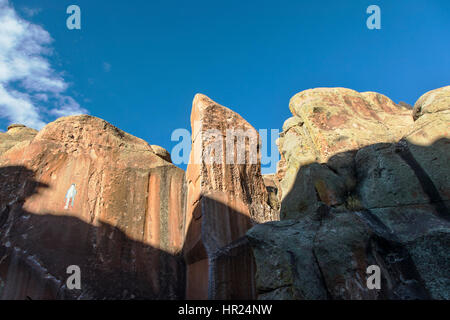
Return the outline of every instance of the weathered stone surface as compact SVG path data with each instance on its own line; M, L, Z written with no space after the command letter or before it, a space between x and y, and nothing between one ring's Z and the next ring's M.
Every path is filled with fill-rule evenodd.
M449 187L450 176L449 168L450 158L450 85L427 93L422 96L415 105L414 111L417 119L405 136L403 146L400 153L402 157L421 178L421 186L427 193L432 202L450 201L450 185Z
M254 253L255 259L257 265L256 284L259 299L327 299L327 292L323 285L319 269L315 261L313 250L314 237L320 225L318 220L306 218L300 221L286 220L278 222L271 222L253 227L247 234Z
M247 234L253 249L257 266L257 286L259 299L359 299L429 299L430 295L414 263L413 257L387 227L369 212L340 212L335 210L327 211L325 207L321 207L315 216L302 218L298 220L286 220L255 226ZM382 271L381 290L369 290L366 283L367 279L366 269L371 265L379 265ZM441 282L446 280L439 278Z
M413 115L415 121L422 116L426 114L433 114L441 112L450 113L450 86L447 86L430 91L426 93L418 99L414 106Z
M319 161L326 162L331 156L343 151L354 150L375 143L396 141L403 135L408 126L413 123L410 110L395 104L388 98L380 94L371 92L359 93L353 90L341 88L319 88L304 91L294 96L290 102L290 108L293 114L301 119L308 135L312 141L312 146Z
M280 179L281 205L281 221L254 227L247 234L254 252L258 274L267 274L264 283L257 282L260 298L309 299L297 293L312 287L326 292L329 299L449 299L450 285L448 278L450 258L448 248L450 226L449 197L450 191L449 88L445 87L427 93L418 100L413 111L404 104L397 105L384 96L376 93L358 93L352 90L319 88L302 92L292 98L289 106L294 116L285 122L278 144L281 155L276 177ZM321 271L315 284L295 283L286 271L300 268L300 261L286 259L287 248L299 240L303 246L302 257L314 257L308 264ZM382 290L368 290L366 268L371 265L378 265L382 272ZM312 229L304 226L313 219L318 226ZM287 227L283 223L294 223ZM308 234L310 241L303 238Z
M276 218L276 213L268 204L268 195L261 174L259 143L258 132L240 116L227 108L220 105L203 95L198 94L194 99L191 120L193 139L191 156L186 175L188 187L186 221L188 226L184 251L187 264L187 299L205 299L250 298L254 297L253 275L254 271L252 263L244 263L252 260L248 244L244 236L246 231L253 225L254 221L263 222ZM237 251L243 254L229 256L228 252ZM232 270L240 270L237 278ZM237 134L237 143L232 135ZM223 258L228 262L223 266ZM246 156L239 161L239 156ZM245 139L239 143L241 137Z
M8 132L0 132L0 155L1 155L19 143L24 142L30 141L34 138L38 131L19 124L15 124L8 126Z
M281 207L282 208L281 215L282 219L294 219L300 216L313 214L324 204L331 206L339 206L345 204L349 190L345 185L344 179L333 171L323 164L314 163L300 168L295 181L290 192L283 199Z
M319 204L311 199L311 195L302 188L297 181L304 179L299 176L300 168L315 163L328 165L329 169L336 171L341 181L331 178L330 182L321 175L317 178L311 177L313 181L309 181L309 185L316 185L316 180L321 180L319 188L325 191L330 202L343 202L337 194L348 193L345 189L336 190L336 186L344 184L346 188L352 188L354 184L354 151L375 143L394 142L399 140L413 123L411 110L396 104L383 95L373 92L359 93L353 90L341 88L319 88L304 91L294 96L290 102L290 109L294 117L289 119L285 123L278 143L282 159L279 166L278 173L283 201L289 194L294 194L298 197L303 197L303 201L296 198L295 202L308 202L312 205L309 209L312 213ZM299 211L290 200L282 203L281 210L281 217L291 218Z
M428 196L422 189L419 180L410 166L402 158L396 145L392 144L375 144L359 151L356 156L356 164L358 180L357 193L363 207L369 209L417 204L423 204L428 202Z
M0 277L4 285L0 292L2 298L24 299L28 296L33 299L50 298L117 299L135 298L172 299L184 297L184 283L185 271L181 253L184 237L185 178L183 171L156 155L147 143L116 128L103 120L89 116L63 117L48 125L27 145L17 146L0 157ZM65 269L71 265L79 265L82 273L82 290L66 291L65 282L68 276ZM66 194L73 183L77 187L73 204L66 200Z
M411 242L407 243L407 248L411 255L413 262L421 276L427 289L430 293L431 299L450 300L450 280L448 274L448 270L450 270L450 255L448 251L450 244L450 238L449 225L440 227L440 230L435 230L427 232L427 233Z
M380 208L371 210L372 214L392 232L405 247L410 254L413 263L415 267L420 275L425 287L433 299L450 299L450 280L448 276L448 270L450 270L450 254L448 249L449 243L450 223L440 217L439 208L432 204L415 204L396 207L392 207ZM446 205L448 209L449 203L447 200Z
M337 212L332 210L329 216L322 220L322 225L315 239L314 252L321 270L325 285L332 299L353 299L358 300L363 299L367 300L380 299L428 299L430 295L424 286L420 275L417 271L409 253L399 242L396 236L390 233L388 229L368 211L356 212ZM381 272L381 290L369 290L367 286L367 268L372 265L380 266Z
M279 186L279 182L277 177L276 174L264 174L263 177L264 184L265 184L268 195L268 203L270 207L274 210L278 211L280 206L279 192L278 191L280 187Z

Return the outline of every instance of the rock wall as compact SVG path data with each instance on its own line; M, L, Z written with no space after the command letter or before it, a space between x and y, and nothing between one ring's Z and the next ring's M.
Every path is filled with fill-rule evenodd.
M31 140L27 140L6 151L0 158L0 280L0 294L3 299L75 298L80 299L125 299L130 298L175 299L184 298L184 264L181 253L184 241L185 217L185 179L184 172L154 153L153 149L147 143L120 130L100 119L89 116L63 117L48 125ZM82 290L66 290L67 268L70 264L81 267ZM71 198L67 199L73 184L75 192L73 203Z
M450 299L450 257L448 249L450 242L450 167L449 125L450 121L450 86L428 92L419 99L412 110L394 103L385 96L375 93L359 93L352 90L339 88L323 88L307 90L291 98L290 107L293 117L285 122L278 144L282 158L276 175L280 185L281 221L256 226L247 233L255 256L257 267L257 290L261 299ZM367 268L375 264L381 268L382 281L380 290L369 290L366 283L368 277Z

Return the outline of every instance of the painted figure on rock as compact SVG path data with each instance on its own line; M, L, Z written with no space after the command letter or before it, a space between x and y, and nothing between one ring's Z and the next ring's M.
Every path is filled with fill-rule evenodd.
M66 202L65 205L64 209L67 210L69 209L69 204L71 200L71 206L73 209L74 205L75 197L77 192L76 189L76 184L72 184L68 190L65 197Z

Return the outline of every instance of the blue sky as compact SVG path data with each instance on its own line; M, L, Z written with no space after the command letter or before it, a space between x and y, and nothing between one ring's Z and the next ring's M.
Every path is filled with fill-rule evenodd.
M176 143L169 140L175 128L190 128L189 122L192 99L198 91L239 113L256 128L278 129L290 115L287 102L296 92L315 87L346 87L361 91L375 91L385 94L396 102L404 101L412 105L424 92L450 84L450 0L345 1L325 0L291 1L193 0L189 1L145 0L113 1L93 0L9 0L0 0L0 4L13 7L19 18L41 27L42 38L47 33L54 40L43 43L43 48L50 48L52 52L34 52L49 64L33 75L25 74L19 79L11 77L4 81L4 86L18 102L17 109L8 113L0 105L0 129L20 116L21 99L29 102L22 107L32 110L43 124L61 115L83 111L106 120L120 128L153 144L161 145L170 151ZM36 85L23 86L23 82L38 73L51 79L55 85L48 88L51 98L36 97ZM79 5L82 13L82 30L66 29L66 8L72 4ZM382 30L369 30L366 26L366 7L376 3L381 9Z

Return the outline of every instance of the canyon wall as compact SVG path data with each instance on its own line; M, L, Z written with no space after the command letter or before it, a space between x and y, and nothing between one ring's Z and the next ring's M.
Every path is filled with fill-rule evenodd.
M171 163L169 152L124 132L101 119L85 115L60 118L38 131L19 125L11 125L6 133L0 133L0 299L388 299L450 299L450 258L448 249L450 244L450 167L449 125L450 121L450 86L428 92L419 99L413 109L404 103L397 104L385 96L372 92L361 93L345 88L322 88L306 90L294 96L290 102L291 117L285 122L278 142L281 158L275 174L261 176L260 139L257 131L240 115L200 94L195 96L191 111L192 147L187 173ZM367 268L374 265L381 269L381 288L373 291L367 287ZM67 287L69 266L80 266L81 289Z
M159 298L172 299L184 298L184 262L182 258L183 236L185 225L185 175L183 171L157 155L149 144L118 129L103 120L89 116L63 117L49 124L31 140L27 137L4 152L0 158L0 296L5 299L52 299L56 298L97 299ZM66 290L67 268L72 265L80 266L81 272L81 290ZM5 135L14 135L10 128Z

